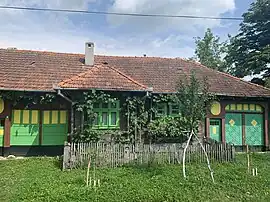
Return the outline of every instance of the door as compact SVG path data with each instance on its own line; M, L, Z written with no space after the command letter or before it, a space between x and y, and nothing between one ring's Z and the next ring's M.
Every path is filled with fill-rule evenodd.
M5 120L4 119L0 119L0 147L3 147L4 143L4 128Z
M67 141L68 129L67 115L67 111L63 110L59 111L60 110L53 110L51 111L43 111L43 116L42 135L42 145L53 145L57 146L60 145L64 145L64 142Z
M219 142L221 142L221 121L218 119L210 119L210 138Z
M242 137L242 114L238 113L226 113L225 118L225 138L227 143L230 143L236 145L241 145L243 144Z
M24 145L26 146L39 145L39 111L37 110L13 110L12 115L12 122L11 131L10 144L13 145Z
M264 145L264 141L263 136L264 132L263 127L263 115L261 114L245 114L245 127L246 143L247 145L258 146Z

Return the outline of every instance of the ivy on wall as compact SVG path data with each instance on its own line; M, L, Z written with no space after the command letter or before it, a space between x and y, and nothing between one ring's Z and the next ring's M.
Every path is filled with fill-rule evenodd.
M56 94L54 93L33 93L29 92L11 91L0 91L0 98L3 98L1 99L11 101L12 105L15 106L19 103L21 103L25 104L25 108L27 108L32 105L41 104L46 104L51 103L55 100L56 96Z

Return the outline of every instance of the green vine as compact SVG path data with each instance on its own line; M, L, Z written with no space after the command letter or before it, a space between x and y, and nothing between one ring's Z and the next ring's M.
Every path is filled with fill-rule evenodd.
M12 101L12 105L15 106L20 103L24 103L25 104L25 108L27 108L32 105L40 104L44 104L51 103L55 100L56 96L56 94L52 93L44 93L40 94L28 92L10 91L0 91L0 98L2 98L4 100Z
M91 91L87 92L84 92L82 96L80 96L79 101L76 105L76 110L83 113L83 120L82 126L78 128L75 132L75 136L73 137L73 141L76 142L95 142L99 141L103 137L111 136L112 137L119 137L119 132L120 134L123 132L116 130L97 130L93 128L94 124L95 119L96 121L97 116L95 112L94 111L94 104L97 103L108 103L113 102L117 100L117 98L113 97L109 94L107 94L101 91Z

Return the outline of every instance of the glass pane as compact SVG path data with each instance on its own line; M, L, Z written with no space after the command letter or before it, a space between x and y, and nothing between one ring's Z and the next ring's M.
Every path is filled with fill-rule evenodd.
M116 112L112 112L111 115L111 125L116 125L116 121L117 117L116 116Z
M102 108L108 108L108 103L102 103Z
M99 125L99 117L98 113L95 113L95 116L94 125Z
M99 108L99 103L94 103L93 106L95 108Z
M102 125L108 125L108 113L107 112L103 112L102 115Z

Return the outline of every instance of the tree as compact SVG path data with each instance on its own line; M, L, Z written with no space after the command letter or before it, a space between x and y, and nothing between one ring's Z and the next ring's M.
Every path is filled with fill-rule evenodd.
M189 135L188 140L184 149L183 160L183 174L186 179L185 166L185 154L188 147L192 138L192 137L196 138L199 142L205 154L207 159L207 163L213 182L214 182L213 172L210 166L210 162L206 152L200 140L196 134L198 130L200 122L204 121L207 113L210 109L212 103L215 97L209 92L208 87L207 81L205 78L201 83L197 78L193 72L190 79L180 80L178 87L177 97L179 102L180 107L180 112L182 119L181 118L182 125L184 121Z
M244 19L240 26L240 32L235 36L230 38L230 42L228 45L228 54L225 58L226 62L231 66L230 72L234 75L239 77L243 77L247 75L258 74L263 74L264 79L265 78L270 76L270 70L269 66L270 62L270 0L258 0L250 5L251 6L247 12L242 15Z
M225 71L225 65L223 59L223 55L225 52L225 44L220 42L220 38L212 33L211 29L208 28L203 38L197 37L195 39L196 48L195 50L195 54L199 62L204 65L210 68L215 69L221 71Z

